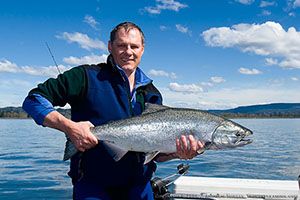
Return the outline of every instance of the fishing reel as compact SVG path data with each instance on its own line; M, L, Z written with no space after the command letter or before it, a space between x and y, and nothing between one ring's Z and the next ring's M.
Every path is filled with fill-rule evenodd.
M175 182L178 178L187 173L188 170L190 166L188 165L190 164L183 165L185 164L179 164L177 167L178 172L177 172L172 175L162 179L157 177L156 177L151 180L151 184L153 192L154 199L157 200L167 200L171 198L170 192L168 191L168 187ZM171 182L169 179L176 176L179 176Z

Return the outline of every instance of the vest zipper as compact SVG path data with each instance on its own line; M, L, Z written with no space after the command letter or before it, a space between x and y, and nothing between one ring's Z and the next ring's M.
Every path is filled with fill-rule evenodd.
M119 72L121 76L126 90L128 98L128 102L130 111L130 117L133 117L133 112L131 103L130 94L130 88L128 88L128 85L126 80L124 76L120 70Z

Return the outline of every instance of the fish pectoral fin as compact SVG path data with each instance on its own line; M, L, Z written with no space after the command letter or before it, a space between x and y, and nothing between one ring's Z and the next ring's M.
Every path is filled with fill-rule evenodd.
M116 162L120 160L128 151L128 150L120 148L120 147L115 145L112 143L107 142L103 142L103 145L107 151Z
M160 152L158 151L154 151L156 152L150 152L146 153L145 158L144 164L147 164L148 163L156 157Z

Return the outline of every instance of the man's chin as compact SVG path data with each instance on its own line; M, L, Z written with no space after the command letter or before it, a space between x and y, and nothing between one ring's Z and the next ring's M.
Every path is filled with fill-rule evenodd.
M125 71L134 71L137 67L131 64L125 64L121 66L120 67Z

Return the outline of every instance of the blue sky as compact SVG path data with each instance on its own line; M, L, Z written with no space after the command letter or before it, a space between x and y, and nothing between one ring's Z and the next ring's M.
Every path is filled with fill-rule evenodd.
M145 51L140 66L153 81L163 94L165 104L178 107L189 107L203 109L224 109L248 105L281 102L300 102L300 0L164 0L134 0L130 1L92 0L45 0L41 1L35 0L20 1L19 0L1 1L0 12L0 107L13 106L20 106L24 98L30 89L51 77L56 77L58 72L46 46L47 42L62 72L80 64L89 63L97 63L105 61L108 54L107 47L110 32L114 26L124 21L132 21L141 27L146 37Z

